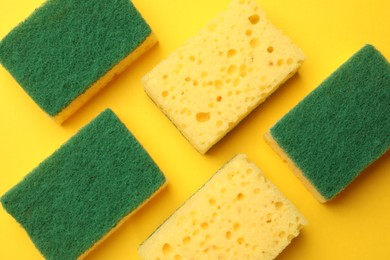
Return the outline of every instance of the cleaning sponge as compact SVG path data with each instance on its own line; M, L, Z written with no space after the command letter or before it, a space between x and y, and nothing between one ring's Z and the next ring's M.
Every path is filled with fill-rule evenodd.
M131 62L157 42L149 26L129 0L48 0L27 19L11 31L0 43L0 62L39 106L57 121L62 122L109 82L114 76L124 70Z
M127 217L131 215L163 187L165 183L165 177L142 147L111 110L106 110L56 151L2 197L1 202L6 211L14 217L25 229L36 246L46 259L74 259L84 256L97 242L101 240Z
M142 80L145 91L195 148L203 154L222 138L281 85L297 71L304 59L303 53L281 31L276 28L267 20L264 12L254 0L233 0L228 9L214 19L202 30L195 37L191 38L145 76Z
M319 201L324 202L333 198L358 176L361 171L387 151L390 145L390 65L382 55L371 45L366 45L346 62L294 108L275 124L266 135L266 139L271 145L289 164L296 174L300 178Z
M221 169L199 190L193 195L156 230L139 248L139 255L145 260L156 259L273 259L289 244L292 239L298 235L299 231L306 222L304 218L270 181L266 179L255 164L248 162L245 155L241 154L235 157Z

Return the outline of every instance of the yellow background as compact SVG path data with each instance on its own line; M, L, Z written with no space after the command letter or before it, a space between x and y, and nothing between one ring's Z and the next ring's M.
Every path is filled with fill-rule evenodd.
M342 63L367 42L374 45L390 60L390 0L320 0L316 1L294 0L258 0L272 22L286 33L306 53L307 59L298 73L205 155L201 155L187 142L170 122L157 108L141 89L140 78L190 36L194 34L214 16L226 8L230 0L133 0L135 4L151 26L160 43L113 81L62 126L55 123L33 102L5 69L0 66L0 195L19 182L29 172L99 113L107 107L113 109L149 152L169 180L169 186L116 231L90 254L86 259L137 259L137 246L166 218L196 190L219 168L236 153L246 153L307 218L310 223L278 259L390 259L390 156L389 152L363 172L361 176L331 203L319 204L280 159L263 140L263 135L274 123L313 89ZM23 229L0 206L0 259L42 259ZM0 39L44 1L41 0L0 0Z

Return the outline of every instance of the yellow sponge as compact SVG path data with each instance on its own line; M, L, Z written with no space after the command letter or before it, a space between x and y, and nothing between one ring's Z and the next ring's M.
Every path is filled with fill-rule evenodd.
M282 251L299 232L303 225L306 225L306 220L272 183L266 179L255 164L248 162L245 155L241 154L235 157L221 169L199 190L191 197L146 240L139 248L139 255L144 259L267 259L273 259Z
M264 12L254 0L234 0L226 11L215 18L202 30L195 37L191 38L157 66L142 79L145 91L181 132L200 153L204 153L222 138L247 115L297 71L304 59L303 53L281 31L276 28L267 20Z

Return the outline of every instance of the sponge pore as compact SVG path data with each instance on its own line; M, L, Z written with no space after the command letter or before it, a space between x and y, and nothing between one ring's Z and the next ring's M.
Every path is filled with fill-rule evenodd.
M360 172L386 152L390 146L390 66L386 59L371 45L366 45L331 75L326 80L272 127L268 139L275 148L290 161L298 176L303 179L319 200L324 202L334 197L358 176Z
M111 110L106 110L43 162L1 198L2 205L25 229L36 246L46 259L75 259L83 256L124 218L133 213L161 188L165 183L165 177L142 147Z
M49 0L39 8L28 18L11 31L0 43L0 62L39 106L51 116L55 117L73 102L78 97L83 94L94 84L102 85L107 83L114 75L124 69L116 70L102 83L97 81L116 67L120 62L131 54L138 56L156 42L147 40L152 33L150 28L133 5L129 0ZM129 63L137 57L133 57L126 63ZM146 41L148 46L141 48Z

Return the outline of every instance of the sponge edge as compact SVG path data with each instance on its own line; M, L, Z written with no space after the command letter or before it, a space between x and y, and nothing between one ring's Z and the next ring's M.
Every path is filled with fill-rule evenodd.
M325 198L320 194L309 180L305 178L302 172L295 164L291 158L290 158L273 138L269 130L264 136L265 140L276 153L281 157L284 162L286 162L289 167L293 172L298 179L303 183L307 190L311 192L311 193L319 202L324 203L328 200Z
M366 45L343 64L297 105L275 124L265 136L265 139L270 145L287 163L295 174L318 200L323 203L333 198L348 186L363 170L390 149L390 136L387 131L390 127L390 117L386 111L390 111L390 64L372 45Z
M152 47L157 41L150 28L133 4L128 0L87 0L83 1L71 0L49 0L31 14L27 19L12 30L0 43L0 61L26 92L39 106L43 110L57 121L61 123L65 120L111 80L117 74L121 72L143 53Z
M308 223L298 211L269 180L267 180L255 164L248 162L246 155L240 153L213 175L211 179L193 195L179 208L139 246L139 254L142 259L266 259L274 259L299 233L301 228Z
M142 83L146 93L182 134L202 155L220 140L242 120L285 82L296 73L305 58L301 50L285 35L268 20L265 13L255 0L233 0L225 12L218 15L193 37L189 39L143 77Z
M111 110L106 110L62 146L29 174L22 181L1 197L1 202L5 210L17 220L24 228L35 245L46 259L74 259L83 257L156 194L166 185L166 179L154 162L133 136Z
M136 60L140 56L151 48L157 43L157 39L153 33L148 36L142 44L130 54L122 60L111 69L103 76L99 79L82 94L70 103L67 107L62 110L56 115L53 118L57 123L61 124L96 94L102 89L117 75L121 73Z

